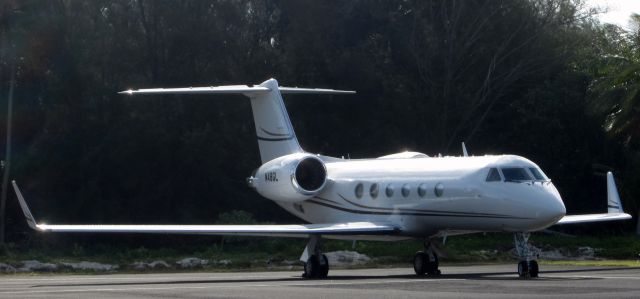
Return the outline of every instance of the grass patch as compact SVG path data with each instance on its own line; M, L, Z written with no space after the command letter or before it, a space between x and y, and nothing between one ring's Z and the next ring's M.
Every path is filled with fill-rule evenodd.
M100 244L56 246L37 246L26 248L13 245L0 252L0 263L17 265L26 260L35 260L52 263L90 261L121 266L119 271L130 271L130 265L135 262L149 262L161 260L172 266L171 271L178 269L174 262L187 257L196 257L209 260L210 264L201 269L218 271L235 270L250 270L273 269L274 265L279 266L288 265L297 269L301 264L297 261L306 243L306 239L228 237L222 240L208 244L194 244L184 243L173 246L145 247L140 246L132 248L116 244ZM614 236L585 236L567 237L551 235L533 234L530 240L531 244L539 248L547 249L560 248L569 252L575 251L580 247L588 246L595 249L595 257L603 260L583 261L540 261L545 264L594 266L639 266L640 238L634 235ZM487 233L449 237L442 248L447 256L440 261L447 264L467 264L513 262L515 259L510 252L513 247L513 236L509 234ZM371 267L410 266L415 253L423 248L422 240L413 240L394 242L350 241L324 240L324 252L344 250L362 253L372 258L372 262L365 266Z
M640 267L640 260L580 260L578 261L540 261L540 264L545 265L553 265L586 266L603 267L607 266L612 267Z

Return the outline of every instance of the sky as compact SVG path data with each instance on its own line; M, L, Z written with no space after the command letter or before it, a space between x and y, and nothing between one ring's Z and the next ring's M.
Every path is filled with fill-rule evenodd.
M599 14L598 19L603 23L610 23L615 24L625 29L629 29L629 16L633 13L640 14L640 0L586 0L586 5L593 7L599 7L609 9L606 13Z

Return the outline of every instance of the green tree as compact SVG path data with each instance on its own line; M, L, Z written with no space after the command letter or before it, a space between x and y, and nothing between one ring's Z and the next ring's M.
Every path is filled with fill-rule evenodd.
M606 51L603 55L601 65L592 89L594 93L594 106L599 110L607 115L605 129L612 134L624 138L627 143L640 136L640 15L633 14L631 20L633 30L628 32L614 25L608 25L603 29L606 43L602 43Z

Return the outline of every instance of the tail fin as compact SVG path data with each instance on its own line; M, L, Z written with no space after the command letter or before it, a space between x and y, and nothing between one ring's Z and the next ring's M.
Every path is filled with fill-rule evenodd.
M320 94L353 94L355 91L349 91L326 89L316 89L284 87L280 87L275 79L269 79L257 86L237 85L232 86L175 88L165 88L130 90L119 92L128 95L140 94L242 94L250 98L252 107L261 159L263 163L282 156L303 151L299 144L280 93L295 94L311 93Z
M264 163L278 157L294 153L303 152L299 144L287 112L278 86L278 82L274 79L270 79L260 84L260 86L270 89L265 93L253 94L247 95L250 97L260 154L262 162Z

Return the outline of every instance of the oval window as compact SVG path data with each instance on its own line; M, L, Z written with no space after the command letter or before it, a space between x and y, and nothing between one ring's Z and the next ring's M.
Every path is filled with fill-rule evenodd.
M355 195L358 199L362 198L363 192L363 188L364 188L362 183L358 183L355 188Z
M372 184L369 191L370 191L370 194L373 199L377 198L378 194L379 194L379 190L378 185L379 184L376 183Z
M387 197L392 197L394 193L394 189L393 185L389 184L386 188L385 193Z
M422 183L424 184L420 184L418 188L418 195L421 197L425 197L427 193L427 188L426 184Z
M410 195L410 188L409 184L404 184L401 190L402 196L406 198L407 197Z
M434 188L434 193L437 197L441 197L443 195L444 191L444 187L442 183L438 183Z

